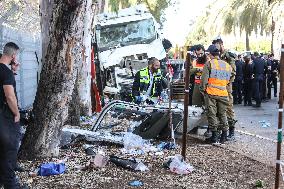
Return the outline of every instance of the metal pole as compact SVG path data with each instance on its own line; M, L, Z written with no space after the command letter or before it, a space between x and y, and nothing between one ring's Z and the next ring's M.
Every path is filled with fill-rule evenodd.
M280 86L279 99L279 103L278 122L278 134L277 151L276 166L275 185L275 189L279 189L279 181L281 161L280 160L281 152L282 134L282 123L283 105L284 79L284 44L282 44L281 51L280 70Z
M181 154L185 160L186 156L186 139L188 123L188 114L189 96L189 75L191 60L191 58L189 58L189 62L186 61L185 66L185 87L184 104L184 112L183 125L183 129L182 146L182 150ZM190 56L189 54L188 56Z
M171 94L172 87L172 83L171 85L172 80L169 74L168 77L168 92L169 108L169 127L171 131L171 137L173 140L173 141L175 145L174 129L173 130L172 115L172 108L171 110L172 102L172 92Z

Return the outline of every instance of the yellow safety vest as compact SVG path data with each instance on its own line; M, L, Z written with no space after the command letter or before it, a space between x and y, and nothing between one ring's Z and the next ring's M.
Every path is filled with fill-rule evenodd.
M139 91L142 93L147 92L150 83L150 79L149 68L147 67L139 71L140 75L140 84ZM157 96L156 92L157 82L161 81L162 76L160 68L157 73L153 73L153 85L152 89L151 96Z

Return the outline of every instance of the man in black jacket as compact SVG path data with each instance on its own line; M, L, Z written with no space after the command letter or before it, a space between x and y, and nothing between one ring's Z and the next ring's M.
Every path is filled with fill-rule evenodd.
M233 83L233 99L234 104L241 104L242 102L242 91L243 71L243 62L240 55L239 55L237 60L235 61L236 69L236 74L235 79Z
M268 86L267 84L268 90L268 94L267 94L269 99L271 99L271 88L273 84L274 92L274 97L277 97L277 81L279 70L279 61L274 59L274 54L271 54L269 59L268 62L268 72L269 70L268 79Z
M253 65L253 67L254 91L256 103L257 104L253 107L257 107L257 108L261 106L261 104L263 93L263 85L264 77L265 63L263 59L259 57L259 55L256 51L254 54Z

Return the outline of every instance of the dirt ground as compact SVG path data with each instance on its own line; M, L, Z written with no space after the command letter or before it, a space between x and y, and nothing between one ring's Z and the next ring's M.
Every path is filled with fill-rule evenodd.
M68 157L66 164L67 171L62 175L43 177L39 176L35 177L28 176L28 172L18 174L23 182L28 182L31 187L36 189L53 188L75 189L76 188L114 188L118 189L125 188L133 188L128 183L134 180L138 180L142 181L144 185L136 188L156 188L171 189L175 188L180 189L184 188L203 189L209 188L212 189L246 189L255 188L256 183L259 179L263 184L263 188L272 188L274 183L274 178L275 172L274 168L222 147L208 145L197 139L189 138L187 144L187 162L191 164L196 170L189 175L178 175L171 172L162 165L166 157L180 153L181 148L173 150L168 150L164 151L164 155L158 156L151 154L137 156L150 170L146 172L136 172L127 170L117 166L110 162L103 168L95 168L84 171L78 171L75 166L84 165L91 159L85 154L81 143L69 149L61 150L61 155L59 159L64 159ZM104 151L109 155L114 154L120 157L126 157L120 151L118 146L114 145L104 145ZM41 162L55 161L53 160L45 160L30 162L21 162L22 166L30 170L35 170Z

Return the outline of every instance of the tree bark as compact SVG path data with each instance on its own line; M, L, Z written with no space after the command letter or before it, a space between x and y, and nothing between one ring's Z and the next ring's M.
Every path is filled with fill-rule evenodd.
M274 48L273 50L274 45L274 41L275 29L275 23L273 17L272 18L271 33L271 53L274 53Z
M246 30L245 34L246 36L246 51L250 51L250 47L249 38L249 34Z
M84 20L84 28L83 39L84 43L83 52L82 51L83 57L81 67L78 77L78 90L80 109L80 114L85 116L89 116L92 114L91 93L91 72L90 74L91 66L91 48L92 30L91 25L93 16L92 5L92 1L87 1L86 12L85 10L86 14Z
M54 2L54 0L50 0L48 1L44 0L40 0L40 14L41 18L40 22L41 26L41 31L42 49L42 65L46 55L49 41L50 23L51 23L52 13Z
M59 151L58 147L61 135L61 130L68 116L68 107L71 100L74 87L77 78L77 74L84 55L82 52L84 48L84 20L87 3L88 0L54 0L54 4L52 12L52 16L50 26L50 38L46 56L45 57L37 92L33 108L34 118L31 123L27 128L19 154L20 158L25 159L41 158L46 157L57 156Z

